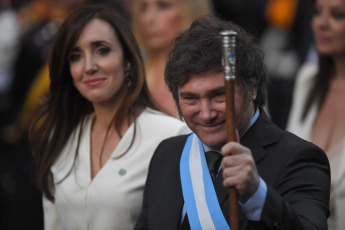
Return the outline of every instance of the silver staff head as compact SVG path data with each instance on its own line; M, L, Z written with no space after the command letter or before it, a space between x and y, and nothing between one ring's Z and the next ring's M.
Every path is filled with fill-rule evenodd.
M222 62L224 69L224 76L225 80L234 80L235 78L236 73L235 69L236 63L236 52L235 54L236 46L236 37L237 33L235 31L229 30L225 30L220 32L221 37L222 35L222 39L223 55Z

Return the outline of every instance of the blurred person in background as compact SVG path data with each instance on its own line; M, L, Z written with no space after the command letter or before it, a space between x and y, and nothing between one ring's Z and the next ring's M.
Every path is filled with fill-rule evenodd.
M318 62L308 62L304 64L300 70L296 80L294 91L292 108L289 117L287 130L292 132L303 138L312 142L320 147L326 152L330 162L331 168L331 196L330 203L331 215L329 221L329 230L343 230L345 226L345 124L344 120L345 114L345 0L315 0L314 3L315 12L312 21L312 28L315 38L315 45L319 55Z
M145 61L146 71L146 79L148 86L150 95L159 110L171 116L178 117L178 112L172 97L164 81L164 71L166 63L167 54L172 46L175 39L179 34L188 28L195 18L207 14L213 14L213 4L208 0L136 0L133 4L133 29L140 47L142 50Z
M144 64L135 39L125 18L108 6L85 6L73 13L62 25L57 33L52 48L49 62L50 76L50 91L30 129L30 137L35 164L35 174L38 185L43 194L44 224L46 230L69 229L133 229L141 208L144 186L150 161L154 150L163 139L176 135L190 132L186 125L179 120L154 110L155 106L150 101L146 84Z
M48 55L50 46L55 34L63 19L74 10L84 4L84 0L67 1L63 0L14 0L3 9L6 13L10 8L14 14L16 24L6 22L7 33L1 33L1 40L17 31L17 36L10 40L16 45L7 46L5 55L8 65L9 81L1 95L1 102L0 121L0 155L1 159L0 164L1 173L0 190L0 203L1 210L0 229L13 230L22 229L43 230L42 200L41 194L34 185L31 177L32 161L30 146L27 135L27 129L32 118L33 112L39 100L48 92L49 84L48 69L45 65ZM12 54L14 58L10 61Z
M0 35L1 33L0 40L0 110L2 110L5 106L6 101L4 96L7 92L11 83L13 72L13 63L17 55L19 49L19 43L20 29L19 22L16 11L12 8L8 6L0 6Z
M11 1L1 1L0 4L0 115L7 107L7 101L6 96L9 90L13 77L13 63L17 55L19 48L20 27L16 9ZM15 229L13 226L14 220L10 218L16 212L18 207L14 207L15 202L12 195L14 194L17 188L14 182L13 167L13 156L7 152L0 138L0 229L9 229L7 230ZM17 218L20 217L27 225L29 229L34 229L31 227L35 226L39 230L39 225L27 224L27 220L30 215L23 215L19 212L17 212Z
M75 0L71 1L65 0L34 0L28 5L18 10L18 16L21 28L21 35L18 54L13 67L13 80L6 96L7 106L1 114L1 138L5 144L12 145L24 138L29 122L26 121L31 119L33 107L37 104L37 101L28 105L27 98L35 98L33 100L39 100L48 90L49 84L46 64L48 57L50 47L56 32L64 19L72 12L85 4L88 0ZM40 93L29 90L33 87L39 89L34 84L40 84Z

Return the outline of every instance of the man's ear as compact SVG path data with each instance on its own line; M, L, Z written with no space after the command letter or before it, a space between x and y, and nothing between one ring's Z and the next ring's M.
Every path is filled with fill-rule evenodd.
M253 88L252 93L252 98L251 96L252 101L255 101L257 97L257 88L255 88L257 87Z

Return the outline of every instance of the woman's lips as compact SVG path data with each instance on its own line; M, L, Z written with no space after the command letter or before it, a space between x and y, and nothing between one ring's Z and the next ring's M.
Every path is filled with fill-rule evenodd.
M317 35L316 38L317 41L322 44L324 43L328 43L330 40L331 39L327 36L323 35Z
M89 79L84 81L85 84L90 87L95 87L101 84L105 81L105 78L95 78L93 79Z

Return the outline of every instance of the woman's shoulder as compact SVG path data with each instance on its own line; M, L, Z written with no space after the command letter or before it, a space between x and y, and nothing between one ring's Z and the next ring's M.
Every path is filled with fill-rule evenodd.
M184 130L186 131L182 131L182 133L186 133L191 132L185 122L181 121L181 120L171 116L165 114L159 111L151 109L152 108L146 108L140 115L138 118L137 122L140 126L149 128L152 130L168 130L173 131Z
M297 74L295 82L294 90L293 95L294 93L294 100L298 102L299 103L304 104L304 102L307 98L308 93L312 86L314 81L315 81L315 77L318 71L318 66L316 62L308 62L304 64L303 64Z
M314 120L316 113L317 108L313 105L309 110L306 118L302 120L302 117L307 98L310 90L312 86L316 75L318 70L317 62L309 62L304 64L303 64L298 73L297 76L294 88L292 102L286 127L286 131L287 130L303 138L308 139L310 134L310 129Z
M300 67L300 68L296 76L296 82L301 84L302 83L310 83L311 80L312 82L314 78L318 71L318 66L317 62L308 62L304 64Z
M151 109L152 108L147 108L140 114L139 118L141 119L148 120L154 120L159 123L165 123L165 122L177 124L185 124L184 122L179 119L175 117L173 117L157 110Z

